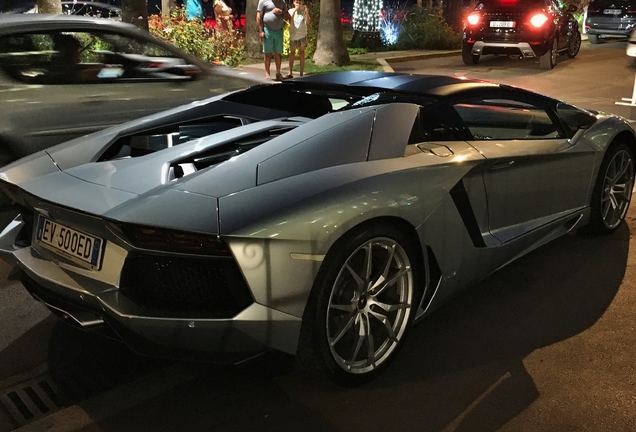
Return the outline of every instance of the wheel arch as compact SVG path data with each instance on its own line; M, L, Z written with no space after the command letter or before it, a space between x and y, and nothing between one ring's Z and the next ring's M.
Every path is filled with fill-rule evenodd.
M411 264L427 270L432 267L437 267L437 263L432 253L428 253L429 247L422 243L415 226L405 219L398 216L387 215L374 217L361 222L351 227L342 233L331 245L318 271L315 282L319 280L329 264L329 257L334 254L336 250L349 240L367 229L371 229L385 225L395 228L407 237L416 254L415 258L416 262ZM422 292L418 292L418 297L421 297ZM311 291L315 289L315 284ZM421 283L424 281L417 281Z
M619 143L623 143L628 146L633 155L636 155L636 136L628 131L624 130L620 132L615 136L614 136L607 148L609 149L610 147Z

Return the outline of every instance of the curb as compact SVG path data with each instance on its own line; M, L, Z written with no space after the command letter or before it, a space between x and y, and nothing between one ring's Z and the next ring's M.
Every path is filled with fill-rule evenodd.
M448 57L457 55L461 54L461 50L454 50L450 51L437 51L426 53L415 53L411 55L406 55L391 57L378 57L376 60L382 65L384 72L394 72L394 69L390 66L388 62L403 62L421 60L427 59Z

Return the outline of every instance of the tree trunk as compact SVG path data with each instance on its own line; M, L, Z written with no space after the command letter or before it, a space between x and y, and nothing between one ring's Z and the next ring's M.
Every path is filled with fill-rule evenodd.
M258 35L259 33L257 28L256 19L258 0L246 0L246 9L245 18L246 22L245 33L245 57L253 59L263 57L262 46L262 42Z
M40 13L57 14L62 14L61 0L38 0L37 3L38 12Z
M122 21L124 22L131 23L145 30L148 30L148 13L147 0L122 0Z
M461 32L463 26L462 24L463 0L446 0L443 4L443 16L447 23L456 31Z
M322 0L320 3L320 14L319 29L316 50L312 59L316 65L325 65L332 64L339 66L349 64L350 60L348 52L345 46L341 21L341 5L340 0Z

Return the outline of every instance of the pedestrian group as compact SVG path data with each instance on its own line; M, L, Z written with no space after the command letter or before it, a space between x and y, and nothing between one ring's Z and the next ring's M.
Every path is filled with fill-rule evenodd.
M289 9L284 0L258 0L256 21L260 39L263 44L265 75L266 79L271 79L271 61L273 56L275 68L275 79L279 81L293 77L293 71L296 55L299 59L299 75L304 76L305 52L307 44L307 33L310 22L310 13L303 0L293 0L293 8ZM184 0L187 20L198 19L203 20L212 10L214 13L216 31L231 31L237 18L232 0ZM281 70L283 47L283 30L285 22L289 22L289 73L283 77Z

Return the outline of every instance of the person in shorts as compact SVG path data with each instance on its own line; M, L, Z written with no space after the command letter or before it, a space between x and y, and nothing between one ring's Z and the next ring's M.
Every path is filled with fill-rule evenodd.
M309 11L304 3L304 0L294 0L294 8L289 10L290 20L290 28L289 26L290 38L289 65L289 74L284 78L293 78L293 69L296 51L298 51L299 61L299 72L300 76L304 76L305 50L307 43L307 30L310 23L310 16Z
M270 80L270 68L272 54L274 57L276 72L276 79L280 81L284 79L281 73L281 67L283 47L283 28L285 20L289 19L289 15L284 0L259 0L257 7L257 11L256 20L260 38L263 42L264 64L265 68L266 78Z

